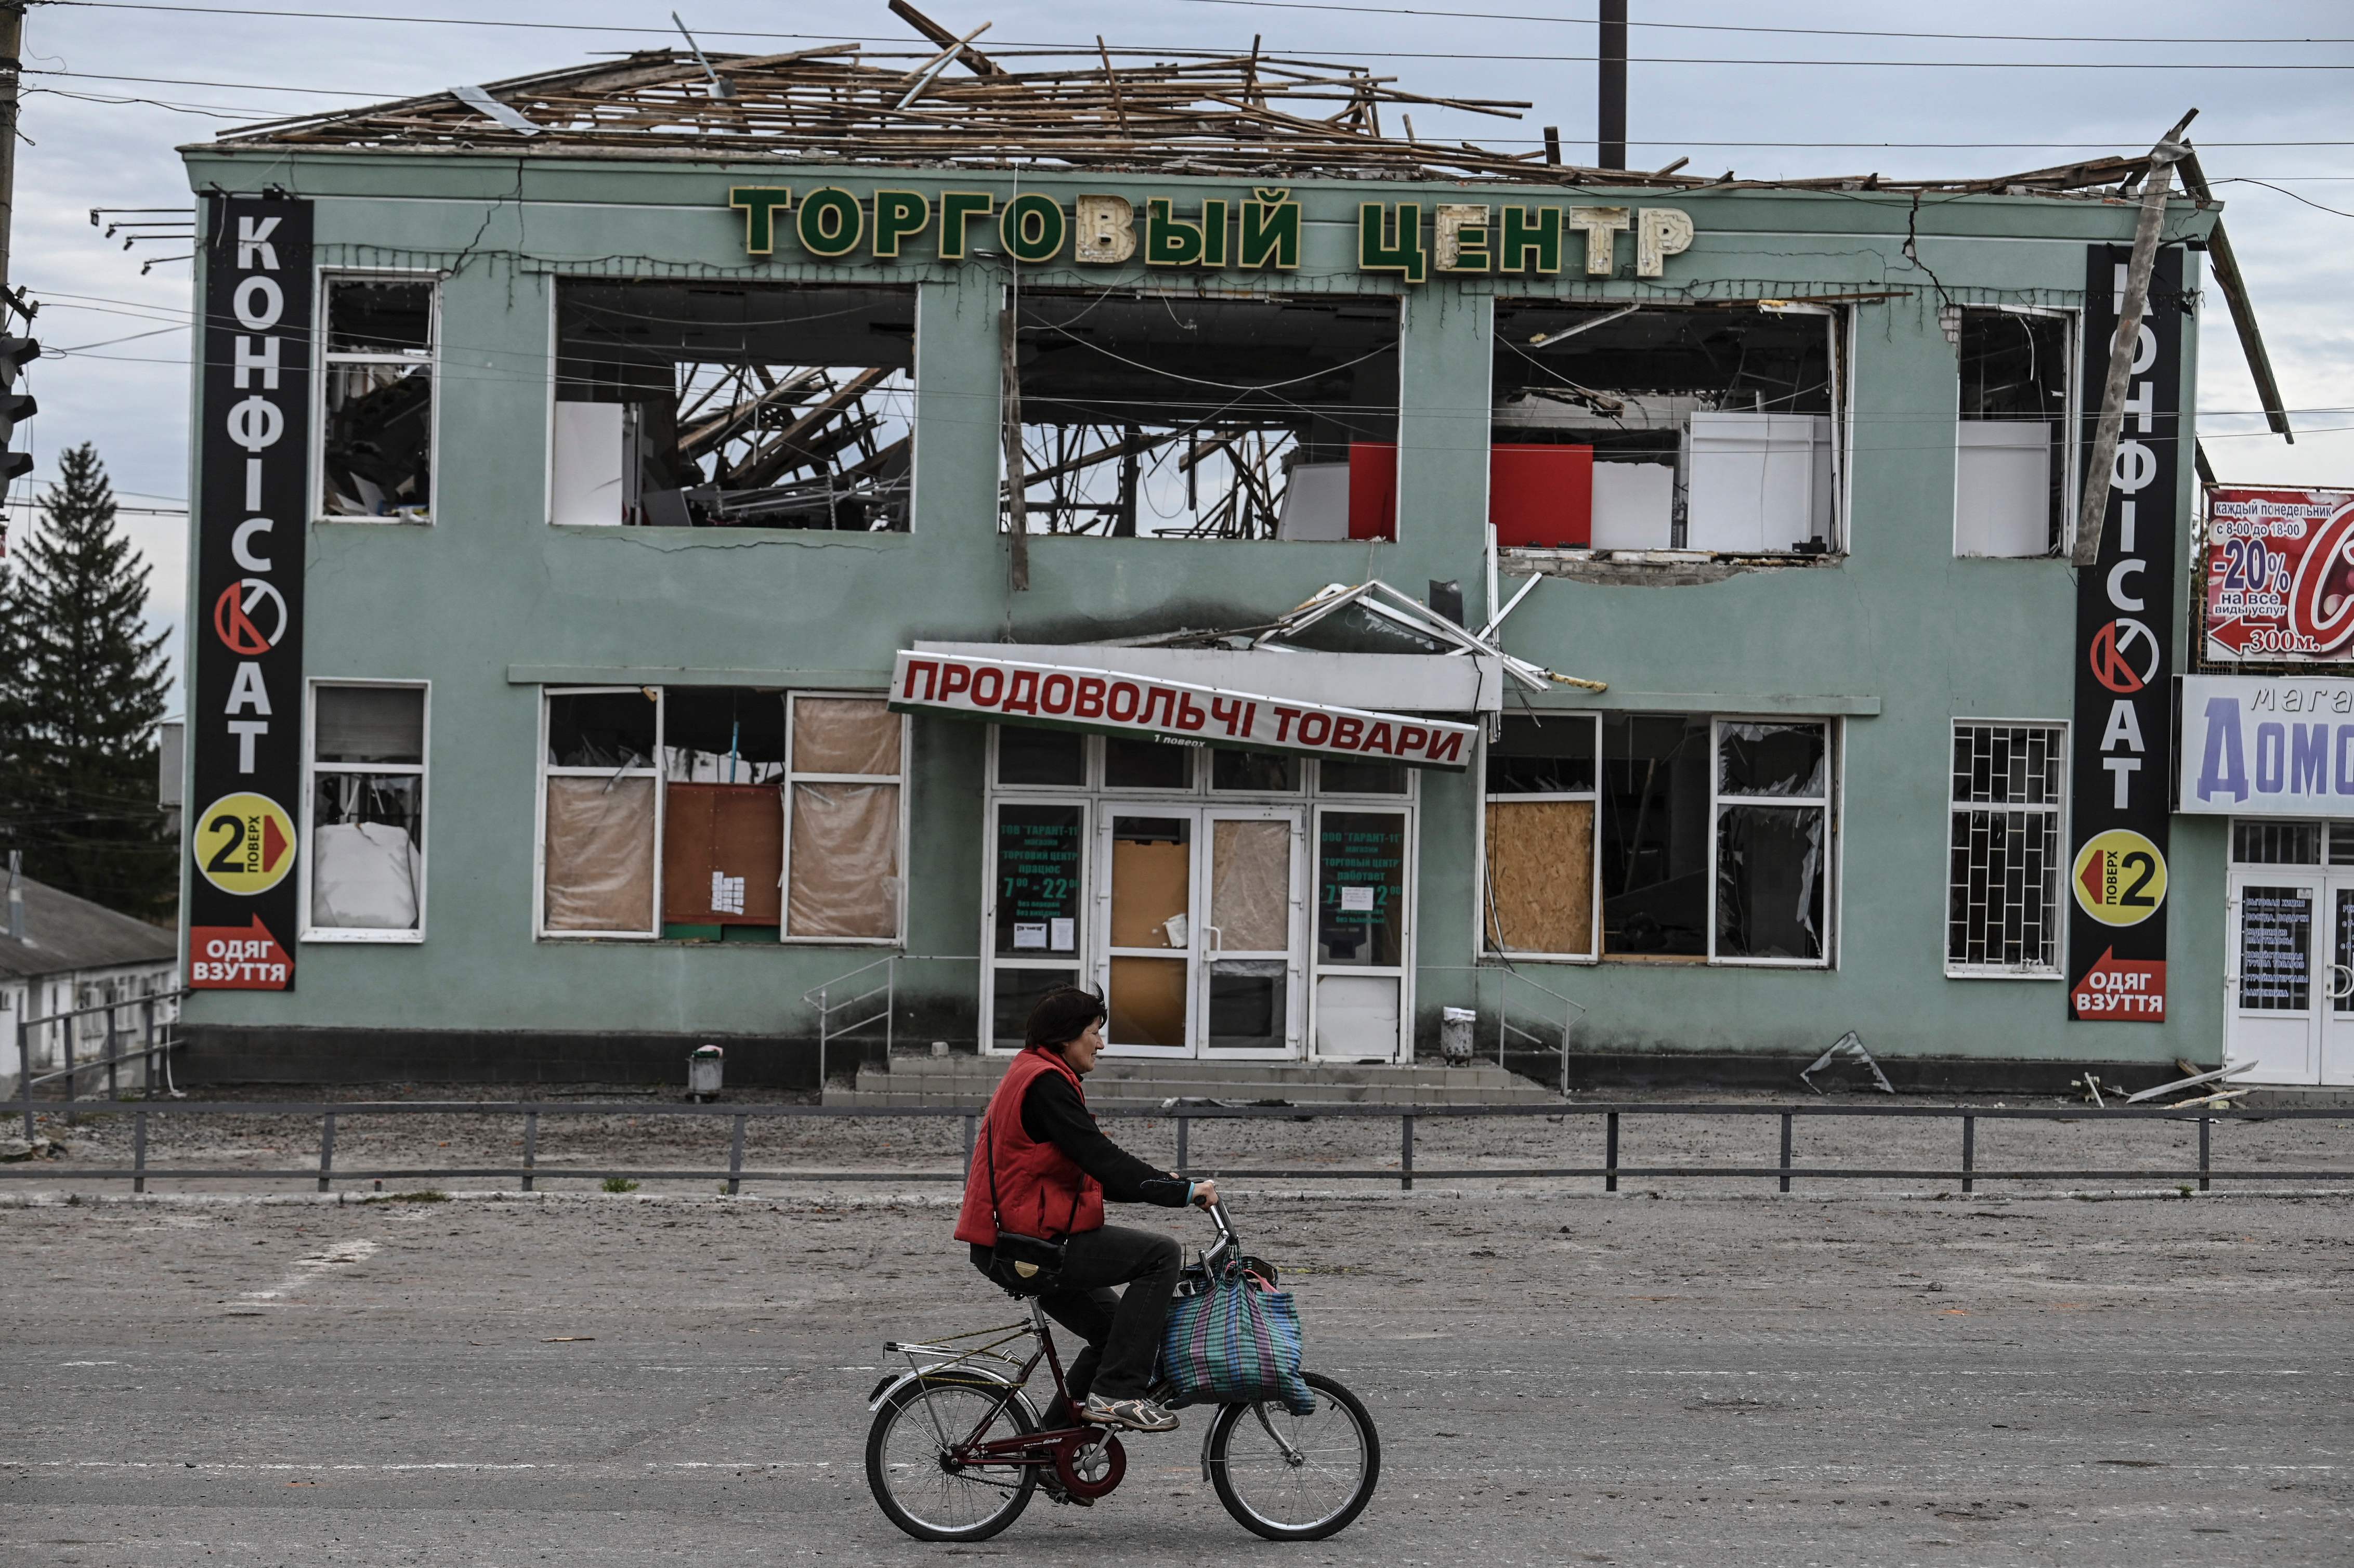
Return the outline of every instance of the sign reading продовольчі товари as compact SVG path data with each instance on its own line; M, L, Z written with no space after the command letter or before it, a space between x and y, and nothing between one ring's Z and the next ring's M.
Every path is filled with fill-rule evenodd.
M900 651L888 702L893 711L940 713L951 716L1085 731L1185 746L1213 746L1314 756L1393 761L1415 767L1461 771L1469 767L1477 730L1468 724L1426 716L1380 713L1287 698L1282 699L1089 668L1056 666L964 655Z

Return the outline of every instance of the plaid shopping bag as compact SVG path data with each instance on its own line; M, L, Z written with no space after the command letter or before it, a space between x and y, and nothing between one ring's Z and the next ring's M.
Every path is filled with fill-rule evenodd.
M1162 1372L1174 1387L1171 1404L1278 1402L1296 1415L1312 1414L1316 1402L1302 1375L1304 1350L1300 1321L1294 1298L1236 1265L1228 1267L1204 1290L1174 1300L1165 1322L1161 1351Z

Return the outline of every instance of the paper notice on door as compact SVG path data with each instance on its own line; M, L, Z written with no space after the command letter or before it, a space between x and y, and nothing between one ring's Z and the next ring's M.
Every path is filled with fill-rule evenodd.
M1050 948L1055 951L1073 951L1076 946L1076 920L1072 917L1055 917L1050 920L1051 935Z
M1044 950L1047 946L1048 926L1044 922L1016 922L1013 927L1013 947L1015 950L1033 949Z
M1190 927L1189 916L1182 913L1169 917L1163 924L1168 945L1172 948L1183 948L1188 945Z
M1370 886L1343 886L1341 890L1341 909L1344 912L1371 912L1374 907L1374 889Z

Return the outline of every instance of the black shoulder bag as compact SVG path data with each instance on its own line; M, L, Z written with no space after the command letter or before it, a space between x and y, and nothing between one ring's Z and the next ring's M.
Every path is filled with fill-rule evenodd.
M1051 1294L1059 1288L1066 1260L1066 1243L1006 1231L1000 1213L993 1159L993 1129L984 1130L986 1160L991 1190L991 1217L996 1233L989 1275L997 1284L1018 1296ZM1078 1195L1075 1193L1070 1222L1075 1224Z

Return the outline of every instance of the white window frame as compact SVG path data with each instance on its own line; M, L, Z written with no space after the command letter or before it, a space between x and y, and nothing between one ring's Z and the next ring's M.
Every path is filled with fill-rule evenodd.
M1956 348L1963 315L1975 312L2062 319L2063 325L2062 360L2065 393L2061 420L2063 429L2061 539L2057 545L2034 556L1965 556L1960 550L1959 473L1961 460L1961 427L1967 423L2002 423L1964 418L1959 408L1961 387L1958 368L1955 382L1955 492L1949 546L1956 559L2049 559L2070 555L2077 531L2081 492L2081 419L2078 409L2082 396L2082 311L2073 308L2005 304L1975 304L1953 307Z
M663 903L663 841L666 797L663 761L665 694L663 687L628 685L569 685L540 687L535 771L533 904L532 917L535 939L554 941L589 940L652 941L661 939ZM546 806L548 780L555 777L647 778L654 779L653 872L650 929L644 930L554 930L546 926ZM557 697L612 694L642 694L652 692L655 715L653 753L646 767L617 769L555 765L548 760L548 716L552 700Z
M302 851L297 863L299 940L305 943L420 944L426 938L432 816L429 797L431 703L430 682L423 680L320 677L306 681L304 694L302 797L299 820ZM415 776L419 780L419 837L416 927L412 929L313 927L312 907L316 778L322 773ZM323 763L316 758L316 695L322 688L363 688L416 690L421 694L420 761L416 764L366 763Z
M1712 967L1830 969L1837 948L1832 919L1839 868L1838 829L1834 808L1841 769L1842 726L1833 718L1817 715L1712 715L1710 750L1710 810L1708 826L1708 965ZM1717 950L1719 926L1719 857L1723 812L1727 806L1819 810L1823 815L1822 916L1826 928L1820 935L1821 956L1817 959L1782 959L1720 955ZM1821 726L1825 747L1824 792L1818 796L1727 795L1723 789L1723 749L1724 726L1745 724Z
M1948 796L1944 914L1939 927L1947 932L1944 973L1950 980L2064 980L2063 962L2069 905L2066 822L2070 787L2069 724L2062 719L1957 717L1950 722L1945 764ZM2014 812L2051 817L2053 826L2052 859L2053 880L2045 922L2054 957L2050 964L1974 964L1955 960L1950 949L1950 903L1954 890L1952 862L1956 824L1965 816L1983 812ZM2033 729L2047 731L2058 763L2059 788L2054 798L2044 804L1974 802L1954 799L1953 748L1965 730Z
M409 268L320 267L313 274L313 344L317 374L313 376L307 509L315 523L430 526L438 523L442 445L440 433L443 412L442 318L444 270ZM328 420L328 367L336 365L383 364L417 365L417 360L402 354L328 353L329 294L336 281L426 281L431 288L429 324L429 346L423 360L431 392L428 442L429 489L424 519L328 514L323 506L325 439Z
M889 693L882 690L793 689L781 694L786 704L786 765L781 782L781 806L784 815L780 873L779 943L801 947L904 948L909 913L909 768L914 715L898 713L899 740L898 769L896 775L861 775L800 771L795 768L799 701L805 698L887 702ZM793 936L789 928L792 879L792 807L797 785L805 784L893 785L896 789L896 926L888 937Z
M1474 866L1479 880L1473 914L1473 951L1484 958L1491 955L1505 959L1594 965L1602 960L1601 857L1601 713L1597 710L1549 710L1539 715L1544 723L1584 721L1591 727L1596 784L1587 791L1490 792L1486 784L1487 740L1483 732L1475 761L1480 786L1480 806L1475 825ZM1555 953L1495 947L1491 942L1487 874L1487 807L1496 803L1537 803L1549 801L1588 801L1594 805L1593 840L1589 854L1591 950L1584 953Z

